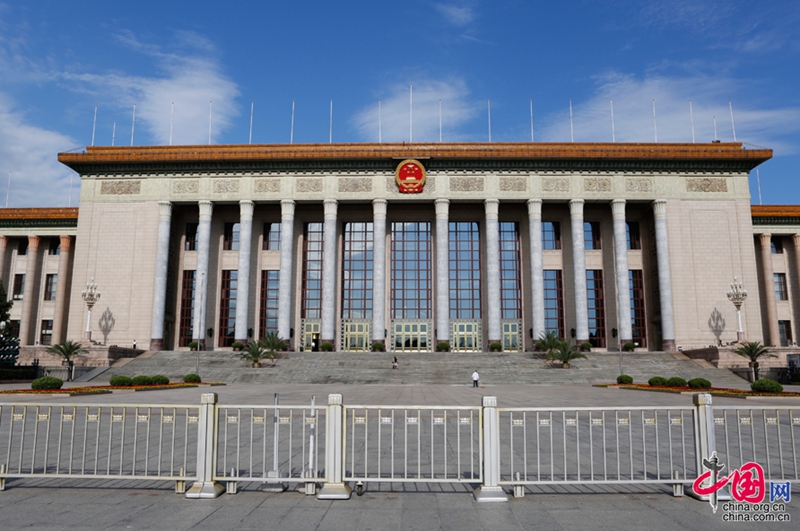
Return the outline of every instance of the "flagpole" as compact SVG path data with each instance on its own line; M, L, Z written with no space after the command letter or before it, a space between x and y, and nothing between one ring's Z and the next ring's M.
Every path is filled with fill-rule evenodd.
M116 124L118 122L114 121L113 123L112 134L112 148L115 144Z
M409 121L410 131L410 143L414 142L413 141L413 83L410 87L410 101L409 99L410 107L410 111L409 115L410 123Z
M693 110L692 101L690 98L689 102L690 106L690 115L691 125L692 139L692 143L695 143L695 131L694 127Z
M493 142L492 141L491 126L491 103L490 99L487 99L488 121L488 129L489 143Z
M530 100L530 119L531 139L532 144L534 141L534 113L533 109L532 98Z
M171 147L173 140L173 129L174 107L174 102L172 102L171 104L170 125L169 144Z
M381 111L381 101L379 98L378 103L378 114L379 136L378 140L380 144L382 141L382 132Z
M443 100L439 99L439 141L441 144L442 140L442 101Z
M208 140L208 144L211 145L212 135L212 105L213 101L209 101L209 125Z
M8 208L9 201L10 189L11 177L12 173L10 170L8 173L7 196L6 199L6 208Z
M135 121L136 111L136 104L134 104L133 107L132 127L131 136L131 146L135 145L134 144Z
M329 143L332 143L332 134L333 114L333 101L331 98L330 103L330 117L329 122L330 120L329 131Z
M97 117L98 105L95 105L93 124L92 133L91 146L94 146L95 144L96 121Z
M254 101L251 101L250 125L249 132L249 144L252 144L252 135L253 125L254 105Z
M615 134L615 125L614 114L613 99L610 100L611 115L612 137L612 142L616 143Z
M295 108L295 100L292 100L292 110L291 117L290 138L290 144L293 143L294 128Z
M734 116L732 108L732 103L733 102L729 101L729 105L731 118L731 123L732 127L733 139L735 143L737 141L735 127Z
M570 127L571 141L572 142L574 142L574 135L573 118L573 114L572 101L570 98L569 103Z

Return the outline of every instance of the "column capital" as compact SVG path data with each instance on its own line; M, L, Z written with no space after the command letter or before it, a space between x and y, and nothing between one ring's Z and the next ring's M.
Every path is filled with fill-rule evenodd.
M499 215L499 205L500 201L495 198L489 198L484 201L485 209L485 214L487 219L492 219L496 220Z
M541 219L541 212L543 203L542 199L530 199L527 201L528 211L528 215L530 220Z
M36 235L28 235L28 246L29 252L37 252L41 241L41 237Z
M6 236L0 236L0 249L5 250L6 246L7 248L8 239Z
M240 210L240 220L253 220L254 202L250 200L239 200Z
M450 203L448 199L436 199L434 202L435 206L436 216L437 219L448 219L449 213L449 203Z
M572 218L583 218L583 209L585 201L582 199L573 199L569 201L570 209L570 214Z
M170 221L171 219L172 207L172 203L168 201L158 201L159 211L159 221Z
M386 199L375 199L372 201L373 207L373 215L375 219L386 219L388 202Z
M205 200L198 201L199 209L199 221L211 221L213 210L213 202Z
M626 200L622 199L615 199L611 201L612 213L612 219L620 219L625 220L625 214Z
M63 254L63 252L67 252L71 250L72 242L72 237L68 235L60 235L60 250Z
M799 248L800 248L800 233L796 233L792 235L793 243L793 244L796 249Z
M324 211L324 219L328 220L330 219L335 220L337 215L338 205L338 201L335 199L326 199L323 201Z
M653 202L654 215L656 220L666 220L666 205L667 201L663 199L658 199Z
M770 233L760 233L759 236L760 242L762 245L771 246L771 242L772 234Z
M291 221L294 219L295 205L295 201L293 200L283 199L285 200L281 200L281 212L282 220Z

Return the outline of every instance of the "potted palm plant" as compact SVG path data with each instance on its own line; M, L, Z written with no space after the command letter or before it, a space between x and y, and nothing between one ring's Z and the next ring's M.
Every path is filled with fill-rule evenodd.
M548 358L549 359L553 352L559 347L562 342L559 338L556 331L548 331L542 333L534 346L535 350L545 352Z
M68 340L50 346L47 348L47 352L58 355L62 358L62 365L69 365L74 357L85 355L88 351L85 347L78 342L74 341Z
M579 351L577 347L572 345L565 341L561 341L557 348L548 355L548 359L562 362L562 368L568 369L572 361L576 359L586 358L586 355Z
M737 348L734 352L739 355L748 358L749 360L748 364L751 369L752 376L754 381L758 379L758 360L762 358L775 358L776 356L770 353L767 347L756 341L757 342L744 342L741 347Z

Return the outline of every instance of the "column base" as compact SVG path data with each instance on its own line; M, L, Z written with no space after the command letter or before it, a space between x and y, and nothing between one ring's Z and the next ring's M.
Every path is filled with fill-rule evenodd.
M87 341L91 341L92 335L91 331L86 331L85 333L84 331L83 339Z
M335 340L333 339L320 339L320 341L319 345L321 345L325 343L329 343L334 346L334 349L332 350L336 351Z
M737 330L737 342L741 343L746 341L745 334L742 330L742 332L738 332Z
M503 489L499 486L495 486L491 487L482 485L482 486L476 489L473 494L474 498L477 502L508 502L509 498Z
M218 497L226 491L225 487L220 483L215 481L203 482L197 481L185 494L185 498L192 499L213 499Z
M502 339L489 339L487 345L487 351L491 351L490 345L494 343L497 343L502 345Z
M154 351L160 351L164 349L164 340L162 339L154 339L156 338L152 339L151 338L149 350Z
M205 339L199 339L195 341L198 343L198 351L205 351L206 349L206 343Z
M234 342L239 342L243 344L241 345L247 346L249 340L246 338L242 339L234 339Z
M576 344L579 346L584 343L586 342L590 342L588 338L584 339L582 339L578 338L577 340L576 338Z
M346 483L325 483L320 491L317 493L316 498L320 500L349 500L351 497L352 490Z
M673 339L663 339L662 342L662 350L667 351L675 351L677 350L675 340Z
M632 338L630 339L620 339L620 341L619 346L621 351L624 351L624 346L628 343L633 343L633 339Z

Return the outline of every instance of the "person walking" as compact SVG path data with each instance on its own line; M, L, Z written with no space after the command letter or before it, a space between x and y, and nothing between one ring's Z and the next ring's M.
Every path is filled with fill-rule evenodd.
M395 356L394 355L392 362L392 369L397 369L398 367L398 358Z
M479 387L479 381L480 377L477 368L472 375L473 387Z

